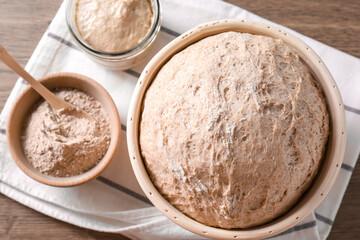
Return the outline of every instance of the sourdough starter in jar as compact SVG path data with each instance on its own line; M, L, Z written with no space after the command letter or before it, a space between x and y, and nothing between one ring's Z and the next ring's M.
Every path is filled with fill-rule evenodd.
M154 16L151 4L149 0L78 0L75 12L75 21L80 34L87 43L92 47L97 50L105 52L120 52L132 49L140 43L147 35L151 27L154 20Z

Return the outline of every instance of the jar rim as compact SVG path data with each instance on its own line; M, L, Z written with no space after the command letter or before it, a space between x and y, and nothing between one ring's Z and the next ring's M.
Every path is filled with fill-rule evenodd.
M159 0L148 0L151 4L154 15L154 19L150 28L146 36L135 46L129 49L123 51L117 52L105 52L94 48L89 45L74 28L76 28L75 17L75 13L72 12L72 8L75 4L73 3L78 0L66 0L66 23L72 36L82 49L83 49L87 52L99 58L115 59L122 58L129 58L142 52L142 50L152 43L160 29L161 21L161 5Z

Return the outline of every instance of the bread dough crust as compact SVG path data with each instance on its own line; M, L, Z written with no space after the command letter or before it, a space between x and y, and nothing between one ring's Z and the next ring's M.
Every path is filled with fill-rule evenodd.
M206 225L224 228L245 228L259 225L270 221L286 212L295 204L310 185L318 170L327 142L329 131L329 119L324 98L319 86L313 78L308 67L302 62L297 53L281 40L263 36L232 32L226 32L203 39L173 56L161 69L147 91L144 99L140 127L140 143L141 151L149 176L160 193L174 206L190 217Z

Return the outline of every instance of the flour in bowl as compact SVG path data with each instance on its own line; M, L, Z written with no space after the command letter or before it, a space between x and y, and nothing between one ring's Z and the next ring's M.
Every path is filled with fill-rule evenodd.
M74 89L66 88L56 90L55 94L59 97L88 113L96 119L96 123L84 118L79 118L67 113L54 113L50 105L42 100L26 118L22 135L22 144L25 156L33 167L45 174L60 177L74 176L82 173L94 167L104 156L109 146L110 140L109 118L103 106L92 97L81 91Z

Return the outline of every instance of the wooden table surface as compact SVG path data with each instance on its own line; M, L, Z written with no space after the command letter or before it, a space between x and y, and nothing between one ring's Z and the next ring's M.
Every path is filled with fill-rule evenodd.
M295 1L291 0L228 0L232 3L270 20L288 27L317 40L360 58L360 0L320 0L316 1L310 0ZM35 0L31 1L15 0L0 0L0 42L24 67L29 59L38 42L60 6L62 0ZM119 235L103 233L82 229L46 216L20 204L5 196L0 194L0 239L66 239L70 240L81 239L127 239ZM332 229L329 239L360 239L360 168L357 164ZM0 109L2 109L18 77L0 62Z

